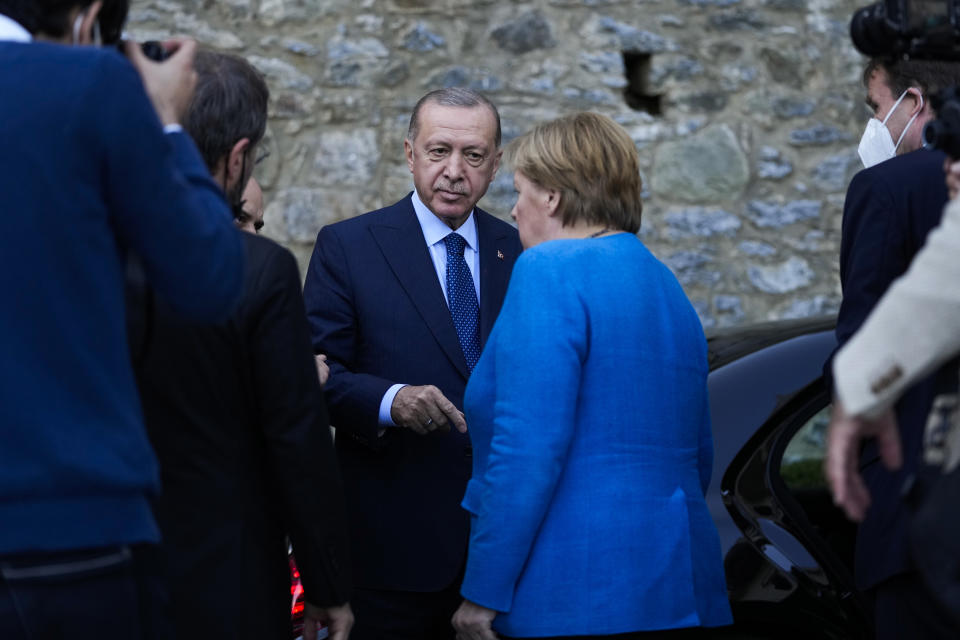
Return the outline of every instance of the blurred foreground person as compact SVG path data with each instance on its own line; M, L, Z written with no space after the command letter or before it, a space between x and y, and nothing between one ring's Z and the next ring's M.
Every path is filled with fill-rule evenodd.
M465 406L474 446L473 474L462 503L472 516L469 552L462 593L466 600L453 618L460 639L483 640L504 637L645 637L644 631L680 629L672 635L697 635L688 628L731 624L718 535L704 500L713 458L707 388L706 342L697 316L672 273L649 252L635 235L641 222L641 185L636 148L625 131L604 115L581 113L544 124L512 143L506 152L519 198L513 212L525 250L517 262L500 316L467 387Z
M117 39L127 14L126 0L0 0L0 190L3 194L5 230L0 237L0 285L6 298L0 313L3 357L0 361L0 639L12 640L141 638L150 627L137 596L145 584L138 570L145 543L157 542L159 535L147 498L158 489L158 470L144 428L127 346L123 289L127 253L139 254L150 282L177 311L199 321L220 321L232 311L242 289L242 241L230 221L229 210L190 138L177 125L192 96L194 43L182 39L166 43L173 56L161 65L146 60L136 46L126 48L134 66L113 48L68 46Z
M870 60L863 73L866 102L874 111L860 144L860 154L869 168L858 173L850 183L844 204L839 272L843 297L836 324L838 350L855 333L893 281L904 274L931 230L939 224L948 196L943 177L944 152L922 149L922 128L935 117L930 98L946 88L960 83L960 62L875 58ZM857 527L854 566L856 585L872 603L876 640L898 640L905 637L954 639L956 634L924 597L909 552L907 536L911 515L902 493L917 474L925 424L936 397L945 390L956 391L956 367L946 367L913 387L895 406L906 464L895 472L880 464L877 449L871 440L860 455L860 471L874 499L862 523Z
M246 266L240 309L222 326L199 326L179 320L158 298L139 329L145 340L138 373L148 430L161 464L163 492L155 507L166 550L175 635L178 639L289 640L291 599L286 537L290 536L305 592L305 638L316 636L316 621L328 623L331 639L346 640L351 625L349 563L342 493L323 397L314 363L296 261L289 252L268 239L245 232ZM260 74L241 58L202 50L197 56L198 87L184 125L204 155L211 172L241 216L241 199L266 125L268 90ZM136 307L148 296L131 297Z

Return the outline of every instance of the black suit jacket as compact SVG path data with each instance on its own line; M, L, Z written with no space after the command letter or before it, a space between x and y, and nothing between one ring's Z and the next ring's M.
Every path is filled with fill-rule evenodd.
M939 223L948 198L943 171L944 153L921 150L899 156L858 173L848 188L843 214L840 273L843 296L836 332L839 345L843 345L859 328L892 282L906 271L914 256L924 244L927 234ZM855 564L857 585L863 590L910 568L906 541L908 513L900 496L904 481L917 470L924 428L935 394L956 388L954 372L946 369L915 386L902 397L896 407L904 454L904 467L895 473L884 469L872 442L865 447L861 460L862 473L871 493L872 505L858 531Z
M154 310L142 306L143 296L131 298L134 345L146 342L145 352L134 353L148 432L160 462L163 493L155 509L162 532L172 590L173 615L178 638L236 638L289 640L291 594L285 535L290 534L307 599L320 606L347 602L350 589L349 560L342 492L323 396L314 364L296 262L288 251L267 239L243 233L247 261L241 307L225 325L201 326L183 322L158 300Z
M325 389L333 425L337 428L336 446L342 469L349 516L356 583L361 587L415 591L436 591L451 585L463 568L468 536L468 515L460 506L471 471L470 436L455 431L420 436L408 430L390 427L379 437L378 415L382 397L392 384L434 385L461 410L468 375L466 362L410 196L389 207L326 227L320 231L303 289L316 352L328 355L332 375ZM521 250L517 232L511 226L478 209L476 213L480 259L480 338L483 345L499 312L515 259Z

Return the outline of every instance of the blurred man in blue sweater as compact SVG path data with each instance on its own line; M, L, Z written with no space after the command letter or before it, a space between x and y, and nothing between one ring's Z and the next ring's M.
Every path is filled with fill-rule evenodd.
M166 43L172 57L161 65L148 61L134 44L125 48L132 65L113 49L68 46L118 40L127 10L127 0L0 0L0 192L4 193L5 232L0 237L0 333L4 341L0 372L0 638L7 640L58 638L87 639L138 638L148 629L138 600L137 545L155 542L159 536L147 501L158 482L156 463L146 437L127 348L123 289L127 253L136 252L153 287L172 307L195 320L217 321L230 314L242 290L243 248L228 207L195 148L177 124L191 98L195 81L192 65L195 44L183 40Z

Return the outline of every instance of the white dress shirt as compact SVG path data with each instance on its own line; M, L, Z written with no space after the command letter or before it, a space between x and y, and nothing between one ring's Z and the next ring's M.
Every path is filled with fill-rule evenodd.
M424 205L415 188L412 195L412 203L445 298L447 300L446 279L447 253L444 238L454 231ZM465 240L464 258L473 278L478 304L480 299L479 262L479 244L474 209L460 228L456 230ZM394 384L387 390L381 401L379 411L379 425L384 426L396 426L391 416L392 403L397 393L406 384Z

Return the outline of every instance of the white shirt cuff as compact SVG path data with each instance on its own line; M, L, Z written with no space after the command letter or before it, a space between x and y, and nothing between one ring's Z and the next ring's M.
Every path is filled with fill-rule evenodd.
M173 133L179 133L183 131L183 127L179 124L175 123L164 125L163 129L164 133L168 134Z
M400 389L408 385L402 384L393 384L384 395L381 401L379 411L379 425L392 427L396 425L392 419L391 412L393 401Z

